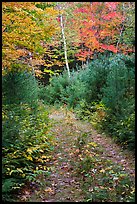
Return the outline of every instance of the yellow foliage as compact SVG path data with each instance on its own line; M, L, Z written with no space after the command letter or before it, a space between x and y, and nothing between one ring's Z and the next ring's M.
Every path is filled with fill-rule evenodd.
M42 149L39 151L43 153L44 152Z
M47 159L47 156L43 155L41 158L43 159Z
M23 171L21 169L17 168L17 171L21 173L23 173Z
M27 151L27 152L31 154L33 152L32 149L28 148Z
M59 13L53 9L55 8L48 8L43 11L42 9L38 8L35 6L35 2L2 2L2 49L3 55L2 64L3 70L6 68L11 69L11 65L12 63L17 61L20 57L24 57L28 55L28 51L35 54L35 49L40 46L41 46L40 43L43 39L44 41L51 38L50 37L57 31L57 26L55 26L55 21L56 17ZM31 66L35 66L44 64L44 60L42 60L43 55L41 54L40 56L36 55L34 59L33 57L31 61ZM34 13L30 12L32 11L36 11Z
M22 174L23 179L26 175L24 174Z
M91 142L87 144L90 145L94 147L97 147L97 144L95 142Z
M38 158L37 161L43 163L45 161L42 159Z
M47 170L47 167L45 166L42 168L45 170Z
M10 176L14 171L15 170L11 170L9 173Z
M106 170L102 169L101 168L100 173L104 173L105 171Z
M30 155L26 157L27 159L33 161L33 159Z

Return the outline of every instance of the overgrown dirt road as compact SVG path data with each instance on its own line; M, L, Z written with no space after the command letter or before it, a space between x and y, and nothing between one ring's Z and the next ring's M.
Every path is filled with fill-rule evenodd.
M35 190L32 194L28 196L28 202L80 202L84 201L85 197L84 193L81 187L82 177L76 174L76 171L79 167L79 161L81 161L80 155L81 147L80 145L89 144L91 143L94 144L93 146L99 145L99 149L98 154L101 159L108 159L121 166L123 170L129 174L134 181L135 172L134 167L135 167L134 158L130 152L126 150L122 150L118 145L113 142L111 138L107 137L104 135L99 134L92 128L90 123L83 121L77 120L72 112L67 112L63 109L56 110L54 109L49 116L53 124L51 131L56 136L56 142L55 149L53 152L53 160L48 164L51 168L51 174L47 179L43 178L43 184L41 188ZM84 144L81 144L82 140ZM85 138L83 140L81 138Z

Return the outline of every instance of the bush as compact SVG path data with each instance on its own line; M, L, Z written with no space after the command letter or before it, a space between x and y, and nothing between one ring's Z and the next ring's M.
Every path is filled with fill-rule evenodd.
M111 114L108 114L106 118L102 122L102 129L108 134L112 136L115 140L117 142L121 145L129 149L130 150L134 151L135 149L135 113L130 114L132 115L126 115L125 117L121 118L121 116L115 116Z
M7 74L2 77L2 81L3 99L3 103L6 104L17 104L24 103L33 104L33 105L37 103L38 97L38 84L35 78L30 72L24 71L18 71L16 72L12 71L8 71Z
M69 80L68 76L65 72L64 74L57 77L58 76L53 76L50 80L50 85L49 85L44 88L43 89L44 94L42 95L45 96L41 99L43 99L45 103L51 104L58 103L56 102L60 103L64 102L62 100L62 95L64 91L69 84L70 83Z
M46 163L50 158L50 153L53 149L53 140L52 135L49 134L48 131L50 127L49 121L48 114L43 105L39 105L38 109L34 111L28 104L22 104L15 107L14 105L7 105L3 107L3 137L2 150L3 154L2 159L2 184L3 200L7 201L9 194L12 198L13 191L18 189L22 187L26 181L31 181L40 182L37 178L39 174L43 173L45 175L49 174L49 169L47 168Z
M134 149L134 145L135 137L134 133L135 131L134 125L135 99L134 101L135 95L135 79L134 60L134 56L126 56L118 54L119 55L110 55L107 59L103 56L101 56L97 59L92 61L86 69L79 72L79 78L85 86L85 96L79 103L79 105L76 111L77 115L82 119L86 119L90 121L98 130L102 130L113 137L117 141L126 147L130 149Z
M117 55L111 59L110 70L110 71L107 77L106 84L102 89L103 95L102 100L105 105L109 110L107 112L107 116L103 122L104 122L104 131L105 129L109 133L119 142L130 149L134 147L135 136L134 134L135 130L134 123L135 121L133 116L135 111L134 107L135 103L134 99L135 97L135 78L134 71L135 73L134 66L134 58L133 58L126 56L121 55Z
M115 114L118 113L120 114L123 107L123 105L125 109L127 107L127 103L123 102L126 100L127 97L129 99L134 96L134 77L135 79L134 73L134 69L133 65L129 67L128 67L126 62L127 58L123 56L119 55L117 55L111 59L110 70L107 77L106 81L106 85L102 88L103 95L102 99L106 106L110 108Z
M40 183L39 174L48 175L49 173L49 169L46 165L46 162L51 158L50 153L53 149L53 137L48 133L50 126L48 115L46 108L42 103L38 102L38 84L35 78L31 73L26 71L21 70L16 72L14 71L7 72L3 77L2 86L3 84L3 94L2 125L2 132L3 134L2 141L2 197L3 201L11 201L15 200L14 192L15 192L19 189L27 182L36 181L34 182Z
M79 106L80 101L85 98L86 95L85 90L85 86L84 82L82 82L79 78L79 76L77 72L76 72L71 76L70 81L70 85L66 87L67 88L62 91L62 100L66 102L70 107L75 108L78 106Z
M85 87L84 83L81 82L77 76L77 74L76 72L73 76L72 74L70 80L67 73L63 73L63 74L57 77L57 76L52 77L51 80L50 85L47 86L42 88L41 92L43 93L41 97L40 98L44 100L45 103L53 103L51 104L60 103L60 104L67 103L70 107L74 107L79 103L80 99L85 97Z
M102 121L105 120L107 108L105 106L102 102L103 101L97 102L91 102L91 104L87 103L86 101L82 100L80 103L80 105L75 111L78 117L81 119L90 121L90 122L93 126L94 127L98 130L102 130Z
M46 88L43 84L39 84L38 92L38 96L39 100L40 100L44 103L45 102L46 94Z
M87 70L82 71L82 73L80 73L81 77L81 82L82 80L85 84L85 89L86 87L85 93L86 91L86 96L85 98L88 103L90 103L94 101L96 102L100 100L101 100L102 96L102 88L106 83L107 76L109 72L109 68L110 64L109 58L107 58L104 56L100 56L99 59L93 60L86 69Z

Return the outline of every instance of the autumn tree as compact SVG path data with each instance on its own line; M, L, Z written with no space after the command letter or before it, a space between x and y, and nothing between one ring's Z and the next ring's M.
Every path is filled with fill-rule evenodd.
M50 50L45 53L45 58L47 66L52 67L53 71L54 69L54 68L58 66L59 68L63 69L63 67L66 67L68 71L68 65L70 70L71 68L72 70L72 64L74 68L77 60L77 59L75 55L78 51L78 41L80 44L80 40L78 36L78 29L77 24L79 24L78 19L74 21L75 17L74 16L73 10L77 8L77 2L67 2L63 3L56 2L56 6L53 8L59 11L59 14L57 18L56 17L57 27L61 28L59 30L59 31L52 36L52 41L47 43L46 42L47 50ZM50 57L48 57L48 55L50 52ZM66 57L67 59L67 60L65 59ZM63 51L66 50L65 52Z
M62 6L59 10L57 6L57 2L2 2L2 48L3 74L6 69L11 70L13 64L25 64L35 71L35 74L40 75L43 73L38 69L40 65L44 66L44 71L52 74L54 70L52 67L56 67L60 72L60 67L66 66L68 71L70 68L70 64L74 62L73 67L79 62L85 63L90 61L98 53L107 51L107 50L115 53L120 52L125 53L134 52L134 47L133 43L134 39L134 31L135 27L134 22L135 19L134 14L134 2L72 2L58 3Z
M10 70L12 69L12 64L19 63L30 65L31 69L36 67L46 62L43 59L43 55L46 50L43 46L43 43L51 39L52 35L59 29L55 25L54 20L58 13L53 7L46 7L44 10L39 7L40 2L3 2L2 5L2 58L3 74L7 69Z
M65 2L65 6L63 3L63 9L61 10L63 13L63 23L65 34L65 39L67 43L67 58L68 62L75 61L82 61L82 63L92 59L94 54L99 52L103 52L107 50L111 51L115 53L117 52L117 47L116 47L121 27L121 23L123 19L122 13L118 12L118 8L119 2L95 2L91 4L90 2ZM62 40L59 34L58 37L56 35L55 37L58 47L55 48L58 50L58 55L62 56L62 52L63 48L62 46L60 47ZM57 20L60 25L61 21L59 16Z
M75 12L79 16L83 15L82 16L83 20L83 23L81 27L79 27L79 36L81 39L81 43L83 46L81 50L77 56L82 60L84 60L84 61L89 58L92 58L94 53L97 52L104 52L104 50L109 50L113 52L117 52L116 47L115 36L119 31L117 30L117 26L121 23L122 19L122 18L121 14L117 11L116 11L118 3L106 2L93 2L90 6L90 2L86 2L84 6L76 9Z
M126 54L135 52L135 2L121 2L120 6L119 4L119 9L123 15L124 17L123 22L122 20L121 28L119 36L117 43L117 47L118 47L120 51Z

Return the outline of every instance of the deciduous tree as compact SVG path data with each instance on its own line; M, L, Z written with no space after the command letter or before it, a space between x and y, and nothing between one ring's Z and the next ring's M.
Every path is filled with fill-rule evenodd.
M35 67L46 62L42 59L43 55L46 50L43 46L43 42L46 42L51 39L52 35L59 29L55 25L55 19L58 13L53 7L48 7L44 9L38 8L39 2L3 2L2 5L2 48L3 66L3 70L8 69L8 70L12 69L12 64L21 62L26 64L30 63L30 67ZM30 57L31 54L31 59Z

